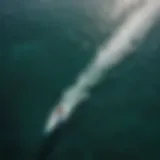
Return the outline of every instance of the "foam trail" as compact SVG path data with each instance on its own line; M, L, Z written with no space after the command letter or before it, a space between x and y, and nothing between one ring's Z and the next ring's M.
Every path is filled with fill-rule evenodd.
M78 104L82 102L88 96L90 92L90 88L97 84L103 77L104 73L121 61L134 49L136 48L136 45L132 42L137 41L141 41L148 32L152 26L159 15L160 9L160 2L154 0L149 1L145 5L140 8L136 9L136 11L132 13L122 25L116 31L108 42L104 45L100 49L97 55L84 71L79 75L75 84L74 84L65 91L64 92L60 100L60 102L53 110L50 114L49 118L45 127L45 133L49 133L54 130L59 123L67 120Z

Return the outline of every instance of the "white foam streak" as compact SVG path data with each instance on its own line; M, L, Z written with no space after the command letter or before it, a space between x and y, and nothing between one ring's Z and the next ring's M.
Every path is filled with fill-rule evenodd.
M136 9L136 11L130 15L126 21L118 28L109 41L101 47L97 55L84 71L77 77L77 81L63 93L62 97L59 104L55 106L57 106L52 112L49 118L45 127L45 133L52 131L57 125L61 121L67 120L78 104L82 102L86 98L90 95L90 88L97 84L108 70L124 59L127 54L133 53L132 50L136 48L135 41L141 41L146 35L159 15L160 7L160 3L157 1L151 2L146 4L143 7ZM64 110L61 114L57 113L57 108L60 107Z

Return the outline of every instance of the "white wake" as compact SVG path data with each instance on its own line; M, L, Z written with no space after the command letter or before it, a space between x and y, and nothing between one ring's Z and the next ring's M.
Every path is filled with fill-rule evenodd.
M103 78L107 71L123 60L126 56L133 52L136 47L134 42L141 42L142 40L147 34L155 22L159 15L160 11L160 2L157 0L146 0L146 3L142 6L137 8L131 13L120 27L114 32L112 37L101 47L96 56L88 65L86 69L82 72L78 76L75 83L63 92L59 103L54 108L51 112L48 119L44 130L46 134L54 130L59 123L66 121L77 106L79 104L86 98L90 95L90 88L97 84Z

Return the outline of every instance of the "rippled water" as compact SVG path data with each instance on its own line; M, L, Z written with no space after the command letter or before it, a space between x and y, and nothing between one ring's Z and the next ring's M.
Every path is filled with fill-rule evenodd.
M100 12L103 1L100 3L87 1L87 5L83 1L76 3L70 0L65 3L53 1L53 4L49 1L44 2L30 1L23 3L14 3L8 0L4 2L0 2L1 6L0 19L0 56L1 54L0 64L1 78L0 83L1 105L2 109L0 113L1 125L0 147L3 152L1 159L18 159L24 159L22 155L28 159L35 158L34 153L37 147L43 139L41 132L48 112L52 105L57 102L63 90L75 80L76 76L86 65L95 54L98 48L110 35L112 27L108 24L107 17L104 16L106 12ZM56 160L71 159L96 159L100 158L109 159L151 159L158 160L159 139L160 127L158 126L160 109L159 110L160 102L159 98L160 92L160 73L159 69L160 65L159 61L160 57L160 35L159 26L157 23L149 35L135 53L110 71L109 75L96 87L92 91L93 96L79 107L71 119L64 135L57 139L57 146L55 152Z

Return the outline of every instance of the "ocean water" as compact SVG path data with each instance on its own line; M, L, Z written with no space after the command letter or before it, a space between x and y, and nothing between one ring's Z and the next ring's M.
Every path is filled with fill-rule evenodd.
M95 55L97 50L106 39L110 37L111 28L105 19L105 13L107 16L107 11L101 12L101 0L99 4L95 1L87 0L88 4L84 5L85 0L76 3L70 0L66 2L60 1L32 1L14 2L7 0L0 3L0 70L1 74L0 85L0 104L1 108L0 117L0 158L3 160L23 160L36 160L37 149L41 143L45 140L42 132L46 118L53 104L57 102L65 88L74 82L77 75ZM123 62L112 68L106 77L96 87L92 89L92 95L89 99L79 106L69 121L62 133L55 138L52 143L56 143L56 146L48 159L65 160L94 160L101 159L116 160L120 159L147 160L151 159L156 160L160 159L159 153L160 145L160 128L159 124L160 120L159 113L160 115L160 69L160 35L159 24L157 23L143 42L137 49L134 54L126 58Z

